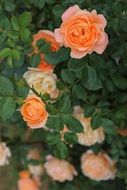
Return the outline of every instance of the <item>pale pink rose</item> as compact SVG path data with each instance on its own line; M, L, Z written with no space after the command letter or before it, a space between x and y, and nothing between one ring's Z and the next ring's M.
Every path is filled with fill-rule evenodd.
M107 23L106 19L105 18L102 14L97 14L96 10L94 10L90 12L86 10L81 10L78 5L74 5L69 8L63 13L62 17L62 21L63 21L60 27L60 28L55 29L55 37L56 41L65 46L71 48L71 57L79 59L83 57L88 54L90 54L95 51L96 53L101 54L103 53L108 43L108 36L105 32L104 30Z
M115 178L116 170L115 163L107 154L103 153L99 152L101 153L96 154L92 151L88 151L82 155L81 160L81 167L83 174L91 179L98 181L105 180L113 179Z
M96 143L101 143L103 142L105 138L105 134L103 129L104 128L100 127L95 130L92 129L90 122L91 122L91 118L85 118L84 115L83 109L79 106L75 106L74 109L74 117L76 117L82 124L84 128L84 132L80 133L77 133L78 139L78 143L82 145L89 146L94 145Z
M54 180L56 181L63 182L67 180L69 181L73 180L73 177L77 175L77 173L73 165L72 165L68 162L65 160L60 160L54 157L50 156L48 156L47 160L44 166L48 175Z
M11 157L11 153L9 147L7 147L6 143L2 142L0 144L0 166L8 165L9 163L9 157Z

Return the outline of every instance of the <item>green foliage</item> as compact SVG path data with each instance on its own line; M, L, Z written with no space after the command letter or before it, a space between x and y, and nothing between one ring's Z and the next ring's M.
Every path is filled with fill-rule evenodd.
M74 164L80 176L75 178L72 182L58 183L53 183L48 180L48 189L56 190L60 189L81 190L94 190L98 189L125 190L127 181L126 163L127 153L127 142L126 137L123 137L118 134L119 129L127 128L127 36L127 1L123 0L103 0L101 1L95 0L24 0L20 1L12 0L1 0L0 3L0 124L0 139L6 142L13 152L13 156L11 164L15 171L26 168L28 164L25 160L28 151L33 144L42 151L44 157L48 154L52 154L61 159L67 159ZM78 3L81 9L96 10L100 14L104 15L107 21L106 31L109 37L109 44L105 52L101 55L94 53L87 55L81 59L76 59L70 58L70 48L61 47L57 52L51 52L51 44L42 39L37 41L38 53L33 55L32 36L40 30L49 30L53 31L60 26L62 13L70 6ZM59 91L59 95L56 100L45 94L40 98L45 102L48 113L48 117L46 125L47 130L39 129L29 130L26 124L23 120L18 110L27 96L29 89L23 79L23 75L28 67L37 67L40 61L42 53L46 62L54 66L54 71L58 79L56 84ZM117 162L117 179L107 182L96 182L84 177L81 173L79 160L81 155L88 149L103 151L108 153ZM106 135L105 141L101 144L96 144L91 147L85 147L78 145L77 133L83 132L83 127L80 121L73 116L73 106L80 105L84 111L84 117L91 118L91 126L94 130L101 126L104 130ZM64 131L65 125L69 130Z

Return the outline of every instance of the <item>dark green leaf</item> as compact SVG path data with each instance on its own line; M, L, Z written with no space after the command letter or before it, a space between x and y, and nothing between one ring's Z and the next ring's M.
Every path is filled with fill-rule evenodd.
M66 132L64 135L64 140L68 142L70 144L77 144L78 139L76 134L74 133Z
M68 149L65 143L61 142L57 143L59 144L56 144L54 151L54 156L55 156L61 159L65 159L67 157L68 153Z
M96 129L100 127L102 122L102 119L99 113L97 113L93 115L91 121L91 127L94 129Z
M117 128L115 124L112 120L105 118L103 118L102 121L102 126L107 134L108 134L112 135L117 133Z
M60 142L61 138L60 133L55 132L51 132L47 134L46 141L49 145L54 145Z
M95 111L95 106L93 105L87 104L86 106L85 104L84 115L86 117L91 117L92 115Z
M14 90L12 82L7 78L3 76L0 76L0 94L9 96L13 95Z
M63 69L61 73L62 80L67 83L69 84L73 84L73 83L75 79L75 77L73 73L67 69Z
M47 127L52 129L56 131L61 131L63 129L64 125L62 118L60 115L50 115L48 118L46 125Z
M85 89L84 90L83 86L79 85L75 85L72 90L73 96L83 101L85 101L87 97L87 95Z
M87 61L88 60L83 58L79 60L75 59L73 59L71 58L68 63L68 66L69 70L74 71L76 72L82 70L86 65Z
M83 127L81 123L81 122L71 115L64 115L64 119L65 123L70 131L75 132L73 133L78 133L83 132Z
M82 76L82 84L87 88L90 90L92 88L93 88L97 80L97 74L95 69L88 65L87 65L83 71Z
M8 97L3 97L5 98L0 98L0 116L1 116L3 120L9 119L13 114L15 110L15 103L13 99L14 98Z

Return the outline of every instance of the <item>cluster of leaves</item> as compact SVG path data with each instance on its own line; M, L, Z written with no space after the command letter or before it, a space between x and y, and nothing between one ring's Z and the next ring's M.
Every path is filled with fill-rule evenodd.
M101 0L101 2L97 0L36 0L24 0L20 1L10 0L1 0L0 3L0 87L0 98L1 138L6 140L15 146L17 139L19 143L33 141L31 142L43 141L49 144L49 153L53 148L55 156L62 158L70 157L73 155L71 151L68 153L69 144L75 145L77 142L77 137L76 133L82 132L82 125L72 116L73 106L80 105L84 110L84 117L92 117L91 126L95 129L102 126L106 133L106 139L104 144L91 147L94 150L99 149L106 150L118 162L119 167L118 178L127 179L127 170L123 169L126 164L127 153L126 152L127 142L126 138L120 136L117 132L119 128L127 128L127 52L127 2L124 0ZM28 93L28 88L22 78L24 72L29 65L35 67L39 62L40 58L39 54L30 57L29 54L32 50L31 44L32 40L32 35L42 29L46 29L53 30L60 25L62 12L71 5L77 4L82 8L90 10L96 9L100 13L104 14L107 20L107 26L106 31L109 36L109 44L106 51L103 55L91 54L79 60L73 59L69 56L70 50L63 48L54 53L49 51L49 45L42 40L37 43L39 50L45 52L45 57L46 61L56 66L55 72L59 79L57 86L60 90L61 94L55 103L50 103L47 97L41 97L47 102L47 109L50 115L48 119L47 126L51 131L51 133L41 130L33 131L29 136L25 134L27 129L17 110ZM93 189L109 188L107 183L98 184L94 184L90 181L86 179L84 186L79 189ZM66 188L75 189L75 184L66 184L61 188L68 189ZM80 155L82 151L80 152L79 146L74 146L76 154ZM123 189L123 181L115 180L116 184L121 184L119 189ZM63 132L65 124L70 130L64 133ZM112 184L109 189L115 189L117 185ZM59 189L54 184L54 189ZM83 147L84 152L87 147ZM83 180L79 179L80 183ZM15 127L17 130L15 133Z

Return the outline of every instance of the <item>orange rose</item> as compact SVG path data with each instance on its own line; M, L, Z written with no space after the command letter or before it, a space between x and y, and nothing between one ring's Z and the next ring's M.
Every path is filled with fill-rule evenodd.
M24 171L20 172L20 178L18 182L18 189L21 190L39 190L37 182L32 178L30 178L30 175L28 171Z
M51 47L51 51L55 52L56 51L60 48L60 46L55 40L54 33L48 30L42 30L40 31L36 34L33 35L33 40L32 45L34 48L34 52L35 54L38 53L38 49L36 45L36 42L41 39L44 39L45 41L50 43ZM46 62L44 59L44 55L45 54L41 53L41 60L39 66L38 64L38 68L45 72L50 71L52 72L54 67Z
M114 179L115 177L116 170L114 161L106 154L102 153L96 154L95 153L91 151L88 151L82 155L81 160L81 166L83 174L88 177L94 180L99 181L103 180Z
M27 125L31 128L35 129L37 128L41 128L45 126L47 120L48 114L45 108L45 104L41 101L41 99L35 96L29 96L24 102L24 103L21 108L20 111L23 117L23 118L27 123Z
M63 13L62 18L63 23L61 24L60 28L56 29L55 30L55 38L57 42L61 43L66 47L70 47L71 49L71 57L73 58L77 58L77 59L81 58L87 54L91 54L94 51L98 53L98 54L102 54L106 47L108 43L108 37L106 33L105 34L104 29L107 23L106 20L102 14L97 14L96 9L91 12L90 12L86 10L81 10L78 5L75 5L69 8Z

